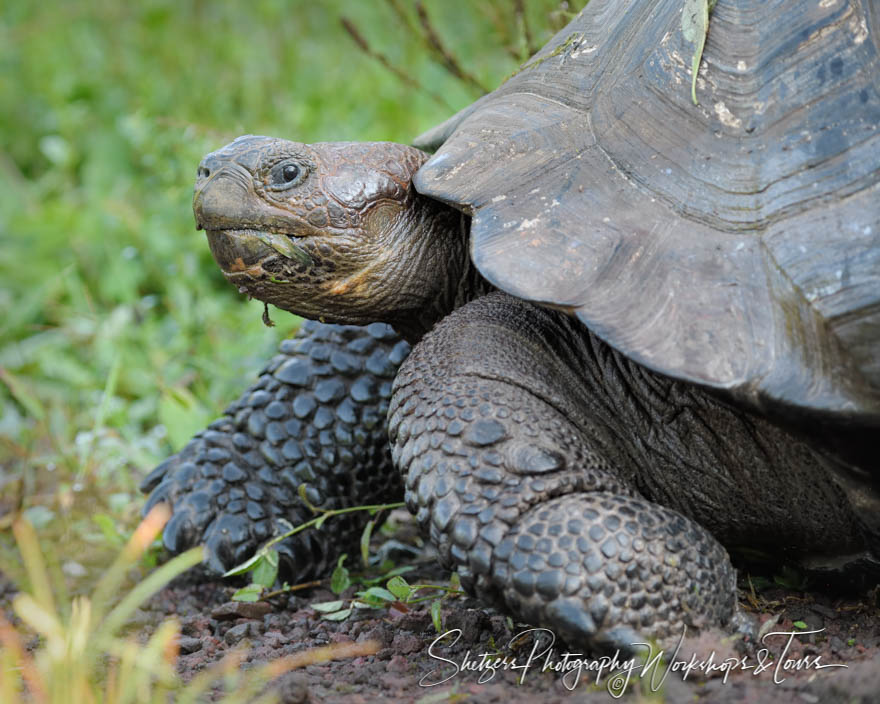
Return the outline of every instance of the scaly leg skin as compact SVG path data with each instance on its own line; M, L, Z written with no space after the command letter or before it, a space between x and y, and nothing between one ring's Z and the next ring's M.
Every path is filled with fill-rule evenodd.
M386 417L393 379L410 346L390 327L379 323L364 327L322 324L306 321L293 339L285 340L256 383L227 408L223 416L193 438L185 448L159 465L142 483L142 491L152 491L144 512L160 501L170 503L173 513L163 535L165 545L173 554L203 542L207 548L206 567L218 574L248 558L264 541L314 517L298 495L299 485L307 484L306 498L317 507L329 509L399 500L402 493L401 479L390 462ZM298 582L327 573L340 553L352 550L369 516L363 511L330 518L321 531L307 530L279 544L281 575Z
M681 633L680 625L715 625L730 621L735 609L735 573L724 548L702 526L673 510L648 501L637 490L634 474L615 448L618 433L627 431L627 419L610 406L610 398L595 398L596 417L586 416L582 393L606 394L591 372L584 340L598 342L564 315L540 309L499 293L480 298L452 314L423 339L403 366L396 381L388 419L393 460L406 478L406 500L423 530L437 546L443 563L458 570L465 588L480 597L498 603L529 623L550 628L569 643L604 648L626 647L645 636L662 638Z

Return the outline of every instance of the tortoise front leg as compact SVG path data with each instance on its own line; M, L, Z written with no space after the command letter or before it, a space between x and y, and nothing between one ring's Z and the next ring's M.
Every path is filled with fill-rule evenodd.
M298 496L299 485L307 484L306 496L314 505L328 509L399 500L402 488L398 473L392 467L387 442L386 417L393 376L410 348L388 325L376 324L364 327L322 324L306 321L293 339L284 341L255 384L227 408L223 416L193 438L181 451L163 462L142 483L142 491L153 491L143 511L160 502L168 502L174 512L162 535L166 546L173 554L203 542L207 548L207 568L220 573L249 557L264 541L314 517ZM305 531L278 544L282 575L295 581L326 573L341 553L353 548L368 517L363 511L331 518L321 531Z
M599 423L583 418L567 399L578 374L565 372L574 346L565 326L553 329L560 317L498 294L471 303L443 322L416 347L397 377L388 420L393 459L405 476L407 503L449 567L458 569L466 589L506 607L522 620L550 628L573 644L626 647L638 636L663 637L679 632L680 624L715 625L730 619L735 609L735 574L724 548L701 526L672 510L645 500L634 490L628 477L604 458L608 435ZM556 349L548 351L540 341L549 339Z

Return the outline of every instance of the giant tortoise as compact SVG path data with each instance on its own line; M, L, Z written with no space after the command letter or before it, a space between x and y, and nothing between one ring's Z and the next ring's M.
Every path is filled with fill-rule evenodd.
M404 495L421 528L468 590L527 621L551 628L571 642L602 646L731 620L736 610L735 573L726 548L753 547L812 570L873 570L880 554L876 437L880 424L880 8L868 0L718 0L692 102L693 31L682 32L682 0L594 0L508 81L417 141L434 154L394 143L301 143L246 135L204 158L195 184L194 215L227 279L250 296L311 319L221 418L151 474L144 486L174 509L163 539L173 552L204 541L210 567L219 571L247 557L261 542L310 516L297 491L322 507L351 506ZM291 580L324 572L358 535L362 520L353 514L283 543L283 567Z

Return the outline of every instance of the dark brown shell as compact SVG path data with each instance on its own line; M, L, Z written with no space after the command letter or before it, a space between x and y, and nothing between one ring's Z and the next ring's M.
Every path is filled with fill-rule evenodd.
M511 80L423 138L422 144L447 140L415 177L418 190L472 213L472 258L485 276L500 288L523 298L570 310L603 339L639 362L672 376L727 390L757 407L776 406L838 414L872 424L880 421L880 184L880 6L871 0L719 0L713 12L697 86L698 107L691 102L691 59L695 46L684 39L681 27L682 0L594 0Z

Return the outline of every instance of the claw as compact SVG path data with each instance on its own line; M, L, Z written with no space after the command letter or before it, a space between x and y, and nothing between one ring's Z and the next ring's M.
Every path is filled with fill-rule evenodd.
M218 575L222 575L229 569L235 566L235 564L230 553L230 546L222 536L215 533L205 539L205 554L204 565L209 572Z
M252 544L249 521L242 515L220 514L207 528L204 532L204 542L206 549L206 556L205 563L210 571L221 574L253 554L257 546Z
M278 544L276 548L279 555L279 574L300 577L296 569L297 561L293 543L288 539Z
M583 602L565 598L558 598L546 606L546 615L549 622L553 624L558 635L568 641L575 643L588 642L594 638L597 630L595 622L585 610Z
M169 496L172 486L171 481L165 480L156 487L151 494L145 504L142 510L142 515L146 516L155 505L165 502L170 504L171 503Z
M159 484L165 477L169 470L178 460L178 455L173 455L162 462L149 473L142 481L138 489L143 493L149 492ZM145 513L149 509L145 509Z
M166 548L173 554L179 553L195 544L196 531L192 521L188 512L176 510L166 525L163 534L163 542Z

